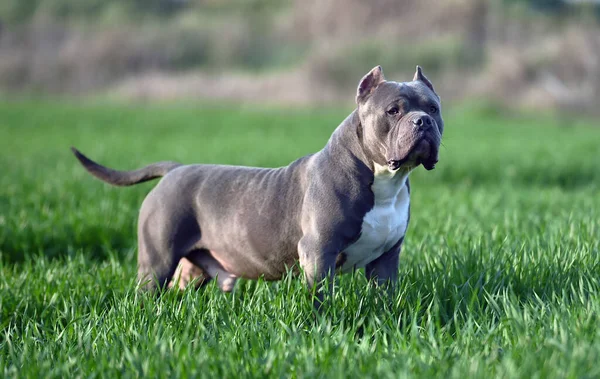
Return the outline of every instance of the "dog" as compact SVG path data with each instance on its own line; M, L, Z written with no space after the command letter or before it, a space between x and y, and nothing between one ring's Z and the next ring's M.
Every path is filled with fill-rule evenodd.
M376 66L360 80L355 98L357 107L335 130L322 150L300 158L285 167L269 168L217 165L184 165L174 162L158 162L134 171L118 171L99 165L72 147L73 153L89 173L112 185L127 186L163 177L142 202L138 223L138 279L142 288L150 290L175 285L173 279L178 278L182 288L195 278L197 286L214 279L222 291L232 291L237 278L278 280L291 268L300 266L309 287L317 286L318 300L322 300L320 283L326 278L333 279L334 274L364 268L367 278L377 285L397 282L400 251L410 220L410 195L409 174L420 165L431 171L437 162L444 125L441 113L441 99L418 65L411 82L386 81L381 66Z

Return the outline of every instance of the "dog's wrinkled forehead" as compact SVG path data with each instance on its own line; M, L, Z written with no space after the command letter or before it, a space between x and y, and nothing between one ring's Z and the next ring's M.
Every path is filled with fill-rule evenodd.
M367 106L386 107L390 104L401 100L407 102L411 108L417 108L425 104L433 103L439 106L440 101L438 96L426 85L422 82L418 81L408 82L400 82L386 81L377 87L373 92L371 98L367 99Z
M380 66L376 66L366 75L360 81L357 91L356 101L358 106L364 111L381 107L385 107L394 102L401 101L406 102L410 108L418 108L424 105L436 105L439 109L440 99L436 93L432 84L422 72L421 68L418 65L412 81L408 82L402 82L386 81Z

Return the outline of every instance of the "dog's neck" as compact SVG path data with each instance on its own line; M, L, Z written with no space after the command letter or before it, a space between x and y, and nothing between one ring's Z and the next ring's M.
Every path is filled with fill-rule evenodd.
M327 144L323 150L326 151L334 151L336 157L344 157L350 160L354 160L365 166L375 175L379 172L384 162L378 162L365 144L364 135L364 127L361 123L358 115L358 111L354 110L333 132ZM411 171L399 173L398 177L407 175Z

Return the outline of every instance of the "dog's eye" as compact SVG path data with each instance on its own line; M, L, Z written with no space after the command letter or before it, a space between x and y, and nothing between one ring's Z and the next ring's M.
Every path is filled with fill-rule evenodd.
M392 115L397 115L399 112L399 108L397 107L394 107L390 108L387 112L387 114Z
M429 108L431 114L434 114L438 112L438 108L435 106L430 106L430 110Z

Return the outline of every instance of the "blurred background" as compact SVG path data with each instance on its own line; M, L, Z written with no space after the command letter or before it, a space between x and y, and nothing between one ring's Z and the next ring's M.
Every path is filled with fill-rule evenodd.
M1 0L0 5L0 93L4 96L105 96L126 100L161 100L202 99L298 105L352 105L355 88L360 77L376 64L381 64L388 78L396 80L411 80L416 63L421 65L444 100L486 99L506 106L540 110L561 109L590 112L597 111L600 88L600 0L375 0L368 2L354 0Z

